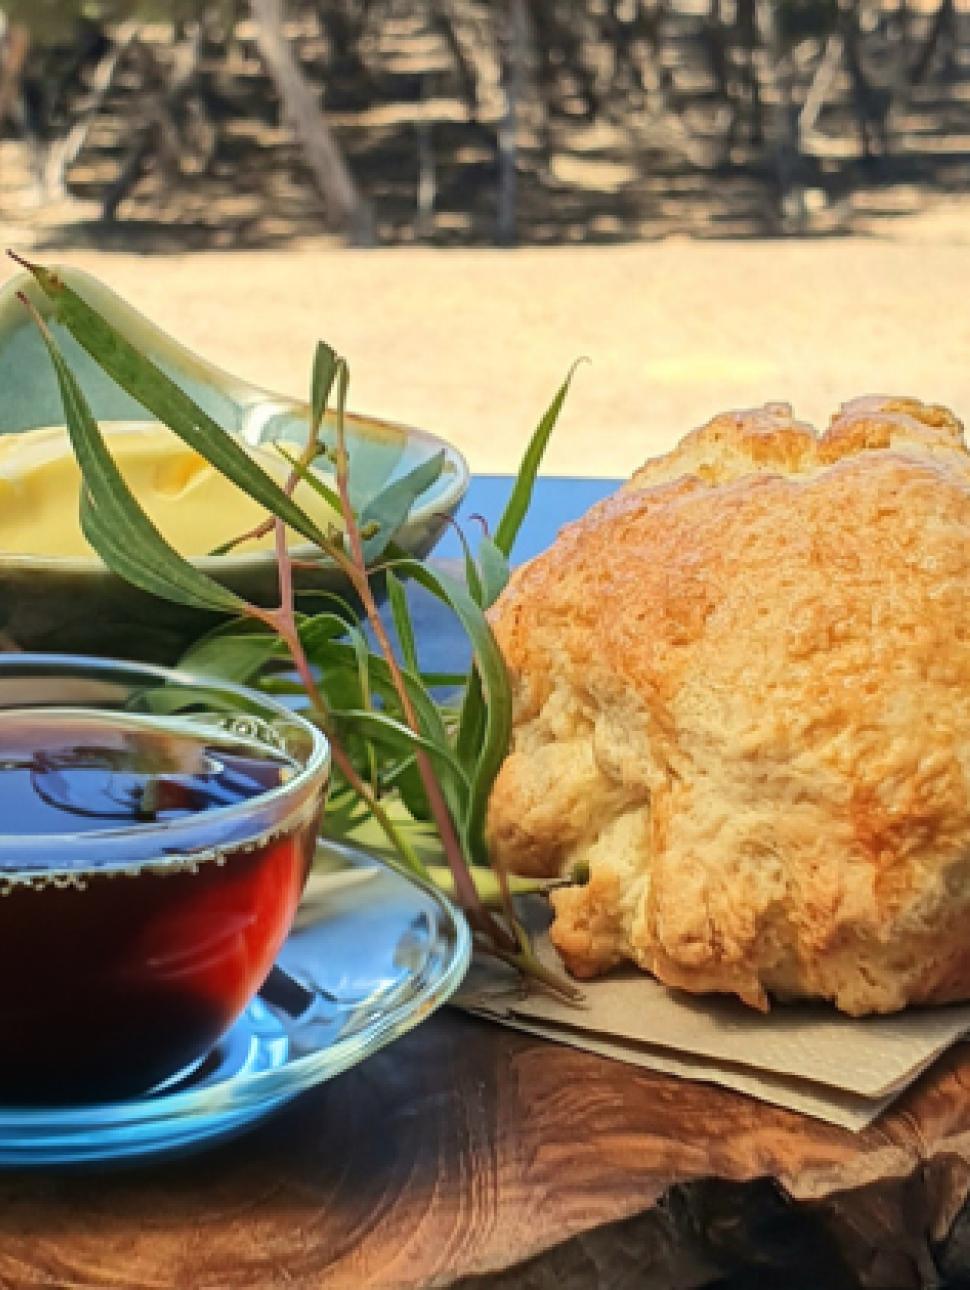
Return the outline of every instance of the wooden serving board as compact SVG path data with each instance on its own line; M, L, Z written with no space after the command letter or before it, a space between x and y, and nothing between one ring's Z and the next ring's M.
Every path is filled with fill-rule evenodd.
M831 1290L967 1284L970 1265L970 1047L956 1048L870 1129L855 1135L724 1090L654 1074L522 1035L448 1011L329 1085L322 1086L238 1141L186 1160L97 1173L0 1176L0 1286L174 1290L270 1290L454 1286L513 1290L679 1290L708 1284Z

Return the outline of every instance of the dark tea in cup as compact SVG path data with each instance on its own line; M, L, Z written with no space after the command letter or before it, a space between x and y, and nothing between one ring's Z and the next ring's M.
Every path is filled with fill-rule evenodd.
M322 770L313 777L282 747L250 733L266 729L260 720L218 723L212 718L49 706L0 711L0 972L5 983L0 1009L4 1061L0 1062L0 1104L63 1104L124 1098L145 1092L186 1070L218 1041L262 984L290 928L312 857L322 802Z

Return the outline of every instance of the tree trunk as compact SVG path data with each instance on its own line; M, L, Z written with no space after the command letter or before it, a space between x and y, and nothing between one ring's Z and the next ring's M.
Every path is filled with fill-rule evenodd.
M798 126L799 132L803 139L810 135L814 130L821 112L836 83L843 54L843 45L842 36L834 31L827 39L799 115Z
M497 220L496 237L500 245L513 245L517 239L517 213L518 179L517 173L519 109L524 87L526 56L529 33L527 0L508 0L506 28L501 37L501 72L505 101L505 109L498 130Z
M24 74L31 47L30 32L24 24L6 21L5 16L0 13L2 37L0 41L0 133L9 119L18 127L25 140L38 199L43 195L44 148L42 132L33 126L28 112L24 90Z
M283 0L249 0L250 11L256 27L256 43L267 70L275 85L285 112L299 141L306 161L325 206L328 222L356 244L371 244L374 236L372 215L358 189L311 86L304 77L283 30Z
M736 25L744 53L744 84L748 97L750 142L758 146L764 142L765 134L764 106L762 98L757 63L758 52L761 42L759 35L759 17L758 0L737 0Z
M28 30L22 23L10 23L4 32L3 43L2 70L0 68L0 128L4 125L11 114L20 95L24 69L30 48L30 38Z
M436 31L445 43L452 60L458 83L458 91L470 119L477 120L479 105L479 93L476 73L465 52L457 27L456 16L447 0L432 0L429 10L429 18L432 29Z
M111 45L98 64L93 75L89 100L66 134L51 145L45 162L43 180L44 195L46 199L60 199L66 195L66 172L79 155L112 85L120 62L136 38L139 24L127 21L118 28Z
M949 39L951 46L956 44L956 13L954 0L941 0L932 22L929 33L910 71L910 81L912 85L918 85L927 78L938 51Z
M431 123L424 114L415 121L417 173L416 194L415 233L418 240L425 240L431 237L434 231L434 214L437 192L436 165Z
M756 18L765 54L765 74L770 90L767 96L770 112L769 140L778 187L779 210L783 224L799 231L807 224L804 178L804 158L802 154L798 111L794 97L794 72L792 52L785 44L772 0L757 0Z
M142 176L153 151L160 151L177 162L179 147L176 115L198 72L202 29L196 25L177 48L167 87L160 91L149 113L146 125L136 137L115 180L109 187L102 200L102 217L106 222L115 219L120 205ZM147 54L145 47L136 46Z

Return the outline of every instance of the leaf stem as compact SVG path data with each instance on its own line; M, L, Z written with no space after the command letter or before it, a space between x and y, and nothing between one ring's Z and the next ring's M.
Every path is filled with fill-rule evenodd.
M520 974L525 975L537 981L559 997L574 1004L580 1003L583 997L581 989L553 970L544 965L531 950L518 947L512 951L508 951L488 941L479 940L475 943L482 950L515 968Z
M417 736L422 734L416 715L370 585L360 530L352 507L349 490L349 467L344 420L347 379L346 365L341 359L337 379L337 398L335 476L346 528L346 535L351 554L347 568L385 660L407 724ZM440 785L427 752L418 746L415 750L415 762L455 885L456 895L472 925L508 952L515 952L516 940L497 921L483 903L469 873L468 863Z
M292 467L283 487L285 494L291 498L302 476L311 466L318 453L319 445L317 433L311 431L303 450L298 459L299 465ZM278 521L274 515L270 514L257 525L227 542L218 549L218 554L227 554L245 542L260 540L271 532Z
M329 741L333 761L378 822L389 841L411 870L423 878L427 878L426 866L410 842L404 838L370 786L359 774L334 729L331 713L314 676L300 638L296 620L291 561L286 542L286 530L283 521L278 518L274 520L280 589L280 607L271 616L271 625L287 647L318 723Z

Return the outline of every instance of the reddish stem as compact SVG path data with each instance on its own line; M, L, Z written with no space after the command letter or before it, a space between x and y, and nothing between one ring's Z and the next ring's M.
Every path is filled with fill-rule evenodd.
M393 846L397 835L389 816L370 787L359 774L333 730L327 705L314 676L300 638L296 620L292 570L293 564L286 546L285 526L281 520L275 519L276 551L279 568L280 605L277 611L265 612L265 618L284 642L319 722L328 739L333 760L351 786L381 825ZM415 854L411 853L407 857L409 862L424 872Z
M311 428L307 443L299 459L299 467L293 466L282 489L291 498L301 477L301 473L310 466L316 453L318 442L319 424ZM257 541L266 536L274 527L277 519L271 515L256 526L235 538L230 545L233 549L247 541Z
M349 571L386 662L407 723L415 735L420 735L420 727L392 647L371 590L361 536L349 495L349 471L344 428L342 399L345 386L345 381L339 387L340 394L336 430L337 445L335 475L351 553ZM515 939L495 920L482 901L472 880L455 826L429 756L425 750L418 748L415 752L415 761L455 884L456 895L471 923L509 953L518 949Z

